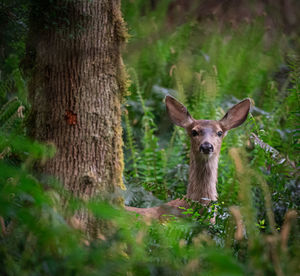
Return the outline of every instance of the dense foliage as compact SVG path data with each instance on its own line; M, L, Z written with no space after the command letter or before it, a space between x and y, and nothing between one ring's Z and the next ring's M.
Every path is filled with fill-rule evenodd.
M183 210L191 215L185 220L173 217L162 223L145 221L138 216L126 213L121 207L112 206L96 199L86 202L74 198L53 178L38 175L34 166L37 161L43 162L55 154L55 148L51 145L42 145L26 137L26 118L30 107L27 102L27 88L26 79L19 66L24 56L28 2L24 1L22 8L10 7L8 2L1 7L16 15L22 26L10 24L7 30L18 31L14 42L8 34L3 43L4 60L1 64L0 95L0 221L1 225L0 250L0 275L119 275L194 275L294 275L299 272L300 232L298 215L300 204L299 175L297 168L299 161L299 98L300 62L296 52L298 45L278 29L267 30L263 18L258 18L247 24L241 23L234 28L226 25L221 28L217 21L201 22L190 20L177 26L167 23L169 1L159 1L155 9L143 1L124 1L123 11L131 37L124 57L131 83L130 94L125 100L123 110L125 164L124 181L128 189L124 194L126 204L139 207L150 207L184 195L186 191L189 155L189 142L183 130L172 125L167 117L163 100L166 94L173 95L186 105L195 118L212 119L221 118L229 107L243 98L250 97L253 101L253 108L245 124L229 133L223 142L219 167L218 186L219 200L213 203L217 211L216 225L210 223L213 208L208 208L201 216L191 209ZM78 208L87 208L97 217L112 222L112 233L104 233L95 239L86 237L72 216Z

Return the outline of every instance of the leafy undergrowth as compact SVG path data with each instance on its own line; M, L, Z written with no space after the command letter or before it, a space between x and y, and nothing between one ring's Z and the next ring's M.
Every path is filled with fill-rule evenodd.
M247 121L237 129L230 131L223 141L219 165L218 186L219 200L200 215L193 209L183 211L191 215L186 223L175 219L167 225L174 227L173 223L188 224L190 234L182 240L191 247L196 246L197 235L201 236L205 242L204 248L213 255L211 264L200 255L194 260L188 259L185 264L188 267L195 265L195 274L233 275L238 274L265 274L288 275L299 269L296 264L299 232L299 222L298 218L300 193L298 168L299 164L299 91L299 58L290 46L289 39L274 29L273 38L264 27L261 19L246 25L241 24L238 28L224 28L220 31L216 23L201 25L194 21L179 26L168 35L153 35L154 30L163 30L160 12L155 20L151 17L143 17L138 28L134 28L130 49L139 49L125 54L128 70L132 81L130 89L131 93L124 107L125 149L126 162L125 178L128 190L125 196L127 204L138 207L148 207L158 205L162 202L183 196L186 192L189 155L189 142L183 129L172 126L166 114L163 99L168 94L174 96L186 105L195 119L220 119L231 106L246 97L252 98L253 105ZM210 210L217 210L216 225L210 225L209 220L213 215ZM143 47L139 48L140 42L137 38L143 39ZM142 28L143 21L147 22L148 28ZM183 266L178 274L185 274ZM226 272L227 265L233 269ZM286 238L287 229L291 230ZM163 13L163 6L159 11Z
M232 206L228 208L224 202L216 203L217 211L217 218L215 226L208 223L212 215L208 212L201 215L190 210L184 210L192 215L187 220L180 220L174 217L162 223L158 222L147 223L140 217L127 213L123 209L95 199L85 203L73 198L54 180L41 183L31 172L35 161L52 157L55 149L12 135L8 136L1 135L1 152L8 148L0 163L0 172L1 190L0 197L1 229L0 245L1 275L85 275L122 275L126 274L141 275L247 275L262 274L295 275L298 269L299 245L299 227L294 223L297 215L295 211L289 211L285 216L285 221L278 230L270 204L271 195L264 178L256 173L247 161L247 153L235 148L230 150L230 155L236 167L235 177L240 187L238 192L239 206ZM111 222L113 226L108 233L99 233L97 237L87 239L85 234L71 223L74 212L80 208L85 208L94 214L97 218ZM264 196L261 204L265 205L266 219L257 223L257 209L253 203L254 193L251 186L254 181L261 187ZM69 202L62 210L61 202Z
M139 11L142 1L129 1L124 10L132 37L125 58L131 82L130 93L124 106L124 120L125 162L124 181L128 188L124 195L127 205L139 207L149 207L183 196L186 192L190 146L184 130L171 125L165 111L163 100L166 94L171 94L184 103L195 118L210 119L220 119L229 107L243 98L250 97L254 101L252 110L246 122L239 128L229 132L223 143L219 165L218 186L219 199L200 215L192 209L182 211L190 215L185 220L172 217L163 222L148 222L136 215L127 213L123 209L95 199L88 202L73 198L59 183L52 179L39 178L34 170L34 162L43 162L55 154L54 148L27 139L24 123L29 109L26 98L26 83L17 67L18 62L9 59L5 61L13 69L5 81L1 80L0 87L1 103L5 103L0 110L0 223L1 227L0 248L0 275L236 275L295 275L299 272L300 232L298 215L300 205L299 178L299 131L297 127L299 120L299 59L289 45L289 39L275 31L270 38L260 22L219 30L217 24L200 25L196 22L188 22L167 33L163 32L167 2L163 1L156 11L143 12L143 16L130 8L131 2ZM84 232L73 226L72 218L78 208L85 208L101 220L112 222L111 233L100 233L97 237L87 238ZM211 210L216 210L216 222L213 226L209 221L214 215Z

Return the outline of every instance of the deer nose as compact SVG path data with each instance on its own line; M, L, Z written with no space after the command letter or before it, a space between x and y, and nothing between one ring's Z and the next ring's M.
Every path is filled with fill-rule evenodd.
M208 154L213 152L214 148L213 149L213 145L208 142L204 142L204 143L200 145L200 152L203 152L204 154Z

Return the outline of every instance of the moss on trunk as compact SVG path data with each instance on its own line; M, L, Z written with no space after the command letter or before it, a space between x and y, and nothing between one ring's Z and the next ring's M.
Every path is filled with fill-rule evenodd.
M119 0L85 1L58 1L52 6L49 1L37 1L32 10L32 20L30 36L27 47L27 55L31 69L31 79L29 87L30 99L32 106L31 116L28 121L28 131L30 136L39 141L50 142L56 146L57 152L54 158L41 165L40 169L43 174L56 176L73 195L86 199L98 196L110 198L112 202L123 203L119 190L125 188L122 180L123 164L121 117L121 104L128 85L126 72L121 57L121 50L127 37L126 27L121 15ZM88 213L80 214L80 219L89 225ZM37 14L43 15L38 24L35 20ZM51 16L58 11L55 17Z

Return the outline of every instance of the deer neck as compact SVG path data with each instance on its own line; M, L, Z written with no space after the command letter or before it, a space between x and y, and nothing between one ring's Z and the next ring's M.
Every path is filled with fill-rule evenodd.
M213 155L212 157L208 158L205 156L199 154L195 154L191 150L190 159L189 178L189 182L187 192L187 197L192 200L197 201L205 205L209 203L212 199L213 201L217 200L217 192L216 188L219 154Z

